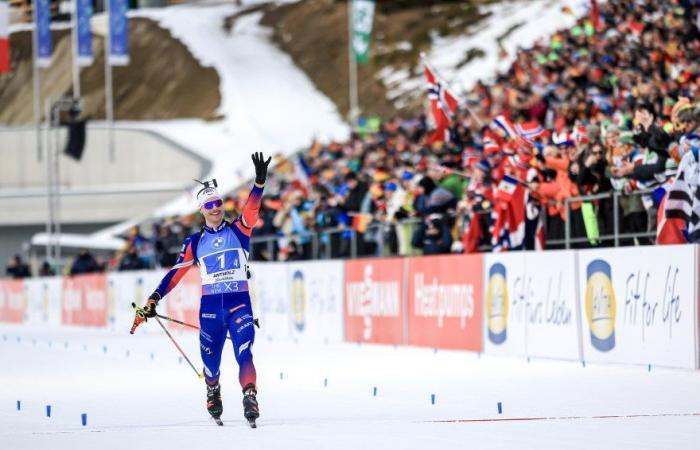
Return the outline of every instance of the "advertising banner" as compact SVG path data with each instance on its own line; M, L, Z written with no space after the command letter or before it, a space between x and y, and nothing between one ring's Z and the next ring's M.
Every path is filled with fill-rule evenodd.
M375 258L377 259L353 260L345 262L345 298L344 302L345 332L345 341L358 342L367 342L389 344L403 344L403 288L404 260L397 258Z
M26 302L23 282L21 280L3 279L0 282L0 322L23 323L25 316Z
M288 263L287 268L287 282L289 303L288 312L288 320L291 337L300 341L322 343L330 342L335 343L343 341L343 282L344 266L342 261L325 261L319 262Z
M576 255L574 251L550 251L546 252L525 252L525 285L527 311L526 335L527 351L528 356L580 360L579 326L576 281Z
M252 262L252 278L249 282L251 299L255 316L259 318L260 324L260 329L255 331L260 335L275 340L286 340L290 338L290 292L287 285L287 264Z
M48 277L28 278L23 280L27 303L26 318L26 322L33 325L61 325L61 295L63 282L61 277L56 276L54 277Z
M481 300L483 269L481 255L447 255L437 256L414 257L408 260L408 344L441 348L482 351L482 325Z
M201 285L201 276L198 268L195 266L188 270L175 287L167 295L163 301L165 308L164 314L174 319L194 325L199 326L199 311L200 307L202 290ZM168 326L173 329L180 331L197 332L196 329L185 327L169 321ZM150 293L144 295L147 297Z
M129 330L134 320L134 310L131 306L132 302L140 306L144 305L149 295L153 292L164 275L166 270L145 270L141 271L114 272L107 275L108 306L107 311L107 319L108 327L116 331ZM175 299L169 295L159 304L158 313L165 312L171 299ZM149 331L163 332L155 323L154 326L139 326L139 333Z
M695 266L695 246L681 245L579 251L578 256L582 340L584 357L587 361L644 364L691 368L695 367L696 342L695 335L695 310L697 299L695 291L695 278L698 272Z
M107 283L105 274L87 274L70 277L63 278L62 305L62 323L65 325L76 325L105 327L107 324Z
M513 252L511 253L493 253L484 255L484 288L484 329L483 340L485 353L508 356L527 356L526 334L527 292L525 274L525 252Z

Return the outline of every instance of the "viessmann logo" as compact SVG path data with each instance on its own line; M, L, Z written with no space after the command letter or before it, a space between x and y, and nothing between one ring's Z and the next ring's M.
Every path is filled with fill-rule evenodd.
M373 280L374 266L370 263L364 266L362 282L346 282L347 311L349 316L361 316L364 322L363 339L371 339L373 331L372 322L372 317L398 317L400 313L400 281L377 281Z
M415 315L419 317L435 317L439 328L443 327L445 318L460 318L460 328L466 328L467 320L474 316L474 287L470 284L439 284L437 278L433 277L426 285L424 273L419 272L414 274L414 305Z
M587 265L587 282L585 295L586 305L586 313L593 347L600 351L605 352L609 351L615 347L615 330L616 304L611 278L611 266L604 260L596 259Z
M489 279L485 297L485 310L489 340L495 344L502 344L507 338L507 326L509 307L509 301L507 283L507 275L505 266L500 263L493 264L489 271Z

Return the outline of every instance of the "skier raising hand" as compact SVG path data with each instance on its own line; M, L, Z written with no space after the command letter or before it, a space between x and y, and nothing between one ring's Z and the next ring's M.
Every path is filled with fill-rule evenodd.
M157 305L177 284L193 265L199 266L202 283L202 294L200 308L200 347L207 390L207 410L218 424L222 424L220 417L223 411L219 381L221 357L228 332L233 342L234 352L239 368L239 380L243 390L243 401L244 415L253 428L259 415L256 384L256 370L253 362L252 349L255 337L254 322L248 283L248 259L250 251L250 236L257 221L270 158L265 161L262 152L252 154L256 175L255 181L241 215L231 222L224 220L223 200L216 188L216 182L206 182L197 195L198 205L206 223L203 229L192 234L186 238L177 261L148 299L143 309L146 317L155 317Z

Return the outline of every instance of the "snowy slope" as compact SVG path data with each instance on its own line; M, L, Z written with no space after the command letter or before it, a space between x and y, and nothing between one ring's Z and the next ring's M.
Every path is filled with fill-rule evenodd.
M270 30L258 25L263 13L255 13L243 16L237 20L230 35L223 29L224 18L242 9L231 4L209 6L187 5L133 11L132 17L146 17L156 21L184 43L202 65L214 67L220 76L222 100L219 112L224 120L209 123L199 120L189 120L125 123L125 125L147 128L161 133L214 162L211 177L216 177L223 191L236 187L244 179L252 176L251 151L262 151L267 154L280 153L288 154L310 144L314 137L324 140L347 138L349 129L333 103L318 91L302 71L296 67L290 57L272 44L269 38ZM193 205L189 197L184 197L162 208L158 214L168 214L192 211ZM261 1L243 2L246 7Z
M261 417L256 430L249 429L242 418L241 395L232 348L225 346L222 368L223 428L216 427L205 412L205 385L184 362L179 363L177 351L151 320L133 335L77 328L35 328L0 324L0 449L110 450L115 449L241 449L292 450L324 449L347 450L400 449L637 450L641 449L676 450L696 449L700 433L700 379L698 371L664 370L655 368L587 365L563 362L491 358L465 352L415 348L345 344L333 345L306 345L268 341L260 334L254 348L258 377ZM175 335L197 367L201 367L196 332ZM52 405L52 418L45 417L45 405ZM87 413L88 426L81 426L81 413ZM442 421L485 419L480 422L440 422ZM21 400L21 411L16 410L16 400Z
M558 30L572 26L575 22L575 17L580 17L586 13L589 2L580 0L520 0L498 2L493 4L480 6L480 13L485 14L490 13L489 17L480 22L465 35L445 37L433 36L432 48L425 57L457 93L468 91L477 80L487 81L494 78L498 72L507 70L513 61L516 49L520 47L527 48L540 39L545 38ZM403 96L423 95L422 88L424 83L422 68L418 67L415 73L411 74L405 69L396 69L387 67L377 75L388 88L388 98L401 106ZM474 58L468 64L460 65L468 51L477 49L483 51L483 57ZM497 39L501 39L501 45L508 52L508 57L500 59ZM565 13L561 10L566 6L574 12L574 16Z

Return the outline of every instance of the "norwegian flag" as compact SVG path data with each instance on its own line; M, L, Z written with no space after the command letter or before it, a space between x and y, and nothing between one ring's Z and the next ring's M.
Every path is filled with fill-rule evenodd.
M498 115L493 120L493 124L499 128L501 128L516 145L518 147L527 150L531 150L533 142L527 137L522 134L509 118L503 115Z
M544 128L539 122L535 121L531 121L521 124L516 124L515 128L518 134L527 140L532 143L537 139L542 138L547 136L547 132Z
M424 67L428 90L428 95L435 124L435 130L430 139L431 143L439 141L448 142L449 138L448 128L457 109L459 103L456 96L449 91L437 77L433 69L425 62Z
M6 0L0 0L0 73L5 73L10 72L10 52L9 29L9 6Z
M513 250L522 248L525 236L526 216L526 206L527 192L522 185L515 178L505 175L499 184L496 193L494 214L495 218L492 234L493 249L497 252L511 249Z

